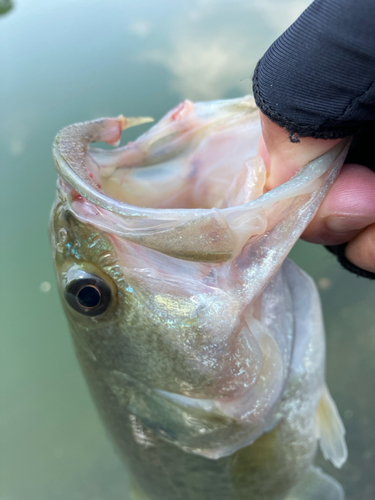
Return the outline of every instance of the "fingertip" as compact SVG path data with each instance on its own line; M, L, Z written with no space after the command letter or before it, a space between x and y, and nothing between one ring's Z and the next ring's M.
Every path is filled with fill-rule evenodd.
M366 228L347 244L345 251L345 257L353 264L361 269L374 273L375 271L375 223Z
M329 140L321 139L315 139L311 137L300 138L299 142L291 142L288 131L273 122L261 112L261 122L265 147L262 151L266 150L268 155L268 170L267 189L272 189L287 181L292 177L303 167L311 161L325 153L342 139Z
M375 223L375 173L363 165L351 164L344 165L338 177L326 196L313 220L303 234L303 238L312 242L328 245L333 245L343 243L353 239L367 226Z
M354 164L346 164L343 167L337 179L331 188L321 207L321 216L328 218L342 217L352 218L361 224L363 222L370 223L375 216L375 172L362 165Z

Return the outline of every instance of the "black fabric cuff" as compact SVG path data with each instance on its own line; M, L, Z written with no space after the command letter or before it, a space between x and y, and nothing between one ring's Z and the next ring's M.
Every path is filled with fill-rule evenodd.
M315 125L304 125L290 119L274 110L272 107L262 95L259 82L259 70L262 59L257 64L253 76L253 96L258 107L270 120L288 131L291 142L299 142L299 137L312 137L318 139L335 139L344 138L355 134L360 135L362 127L357 122L342 124L337 129L337 124L331 126L327 123Z
M297 136L330 139L341 138L352 135L361 127L375 121L375 0L315 0L301 15L270 47L259 62L255 70L253 91L257 105L270 119L289 131L292 139L298 140Z
M359 276L370 279L375 280L375 273L370 272L362 269L352 263L347 259L345 255L345 250L348 243L344 243L339 245L326 246L327 250L334 254L341 265L347 270Z

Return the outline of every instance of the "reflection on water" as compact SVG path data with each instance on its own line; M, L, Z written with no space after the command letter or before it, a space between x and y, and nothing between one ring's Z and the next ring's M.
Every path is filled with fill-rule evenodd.
M51 145L55 133L66 124L106 115L151 115L158 119L182 98L211 99L240 95L251 91L251 72L257 60L272 41L310 2L302 0L184 0L176 3L169 0L135 2L110 0L106 2L65 0L57 2L18 0L15 8L0 19L0 29L3 63L1 98L0 138L3 164L0 215L2 219L1 260L2 283L1 292L3 338L0 359L0 429L1 447L8 451L0 462L1 500L124 499L127 488L127 477L104 432L89 397L72 348L66 323L59 304L46 230L56 177L52 164ZM318 463L344 486L348 499L374 500L375 494L374 466L375 462L375 403L373 393L375 382L375 314L372 283L350 275L339 268L330 254L321 248L300 242L292 252L293 258L316 279L321 292L327 329L327 379L346 426L350 460L339 472L319 458ZM126 132L126 139L131 139L141 132L140 128Z

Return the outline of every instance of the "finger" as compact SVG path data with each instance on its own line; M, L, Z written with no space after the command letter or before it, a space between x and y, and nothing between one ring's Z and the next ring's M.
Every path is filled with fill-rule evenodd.
M349 242L345 250L345 255L348 260L360 268L370 272L375 272L375 223L365 229Z
M326 197L323 201L316 215L303 234L302 237L308 241L328 245L334 245L349 241L362 231L366 226L375 223L375 173L366 167L355 164L344 165L337 179L329 191Z
M267 170L267 175L266 190L270 190L287 181L298 171L312 160L325 153L342 139L329 140L321 139L316 139L309 137L301 138L299 142L291 142L288 132L283 128L274 123L267 117L260 112L263 136L259 145L258 152L263 158L265 162Z

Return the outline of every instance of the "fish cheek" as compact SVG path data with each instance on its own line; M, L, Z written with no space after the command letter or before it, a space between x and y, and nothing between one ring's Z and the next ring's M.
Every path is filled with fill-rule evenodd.
M132 286L127 282L110 238L103 232L88 224L82 223L63 205L59 210L55 209L51 223L51 237L55 252L55 265L59 283L60 295L81 362L95 359L100 366L121 369L132 351L127 334L129 319L134 311L134 294ZM99 294L103 301L99 303Z
M123 292L119 291L116 283L105 273L91 262L67 260L61 272L61 297L75 345L76 351L82 365L86 366L94 363L97 369L107 369L111 370L118 365L126 349L119 321L120 317L127 313L127 306L124 302ZM101 294L101 302L98 301L97 288ZM82 289L88 293L82 295Z

